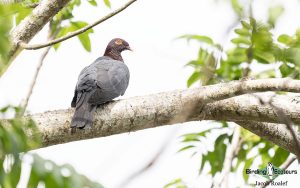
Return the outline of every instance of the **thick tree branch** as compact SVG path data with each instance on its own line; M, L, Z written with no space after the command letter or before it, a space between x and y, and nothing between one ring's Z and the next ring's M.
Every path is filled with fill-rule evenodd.
M268 123L264 122L244 121L238 121L240 122L235 122L237 123L244 128L259 136L276 144L286 150L297 155L300 159L299 148L297 147L297 143L295 143L295 140L289 129L287 128L285 124ZM297 136L299 141L300 136L299 135L299 134Z
M273 100L272 97L269 103L269 104L275 111L278 116L278 119L286 125L286 127L290 132L293 138L297 148L298 148L297 154L299 154L300 156L300 140L297 134L297 128L296 126L291 119L287 116L286 115L280 107L276 106L276 104L273 104Z
M221 120L241 122L245 122L245 127L249 130L254 127L253 132L265 136L270 135L267 139L295 154L295 150L292 137L284 137L291 133L286 131L286 127L281 125L257 128L258 123L252 123L255 121L260 122L283 123L279 120L275 111L272 107L262 104L257 98L252 95L244 95L223 100L207 104L206 103L242 94L246 92L262 91L266 90L279 91L290 91L299 92L300 88L300 81L285 79L263 79L259 80L237 81L226 83L191 89L167 92L140 97L136 97L124 100L116 101L100 107L96 110L94 125L92 130L78 131L74 134L70 134L70 120L74 112L72 109L52 111L34 115L32 116L37 122L43 138L43 146L47 146L61 143L122 133L160 126L190 121L203 120ZM293 97L285 95L277 95L273 97L274 104L281 107L285 114L295 123L300 123L300 107ZM267 99L275 94L269 93L261 93L256 95L263 99ZM282 127L282 131L278 132L278 127ZM280 134L276 138L272 133ZM279 136L283 140L277 139Z
M48 23L50 19L58 13L70 0L42 0L44 1L40 1L39 5L35 8L33 9L32 13L23 20L22 20L20 24L18 25L12 30L11 35L12 47L10 53L10 61L12 61L14 57L17 53L19 49L19 48L18 44L22 42L24 43L28 43L44 26Z
M107 15L93 23L82 28L73 32L71 32L64 36L47 42L42 44L32 44L34 45L26 44L25 42L21 42L18 44L22 47L21 48L29 50L35 50L49 46L56 44L71 38L76 36L87 31L88 30L109 19L110 18L121 12L131 5L131 4L135 2L137 0L131 0L119 8Z

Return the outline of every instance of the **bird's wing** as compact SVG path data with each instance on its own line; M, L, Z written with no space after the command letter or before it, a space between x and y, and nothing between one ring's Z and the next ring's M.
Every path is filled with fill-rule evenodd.
M71 103L71 107L76 107L77 99L77 91L75 87L74 96Z
M96 75L96 70L93 65L94 64L91 64L83 69L80 73L77 84L75 90L73 99L71 103L72 108L73 107L77 107L81 105L83 100L86 96L87 93L89 93L88 97L90 94L97 86L95 81Z
M111 81L112 87L117 93L117 94L122 95L124 94L128 86L130 74L129 73L128 67L123 63L121 62L119 63L114 63L114 66L110 69L109 70L109 77Z
M119 96L124 94L126 89L127 89L129 81L129 71L126 65L122 62L114 60L110 60L103 62L97 66L97 80L96 78L97 87L95 91L91 96L89 99L89 102L95 104L101 104L110 101Z
M76 88L77 92L79 92L84 91L84 92L88 91L88 92L96 88L97 86L97 76L100 74L105 74L105 73L107 70L108 65L104 62L107 62L107 57L101 57L97 59L92 64L84 68L80 73L77 84Z

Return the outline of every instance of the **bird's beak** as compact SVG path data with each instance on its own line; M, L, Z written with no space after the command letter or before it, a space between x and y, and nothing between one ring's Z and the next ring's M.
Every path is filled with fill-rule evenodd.
M133 51L131 47L129 46L125 48L128 49L126 50Z

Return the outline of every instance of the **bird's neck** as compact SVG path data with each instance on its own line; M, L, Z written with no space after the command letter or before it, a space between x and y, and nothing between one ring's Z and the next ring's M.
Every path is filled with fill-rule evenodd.
M110 57L111 58L115 60L117 60L123 62L124 62L120 52L112 49L106 49L105 54L104 52L104 56Z

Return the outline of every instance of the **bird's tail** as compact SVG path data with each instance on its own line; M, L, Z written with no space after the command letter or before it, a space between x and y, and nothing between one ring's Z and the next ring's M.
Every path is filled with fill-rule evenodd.
M77 128L82 129L84 129L83 128L92 126L94 115L94 113L96 109L96 105L91 105L93 104L88 103L88 98L86 95L86 93L82 93L82 95L76 105L75 112L72 119L71 124L72 131L73 130Z

